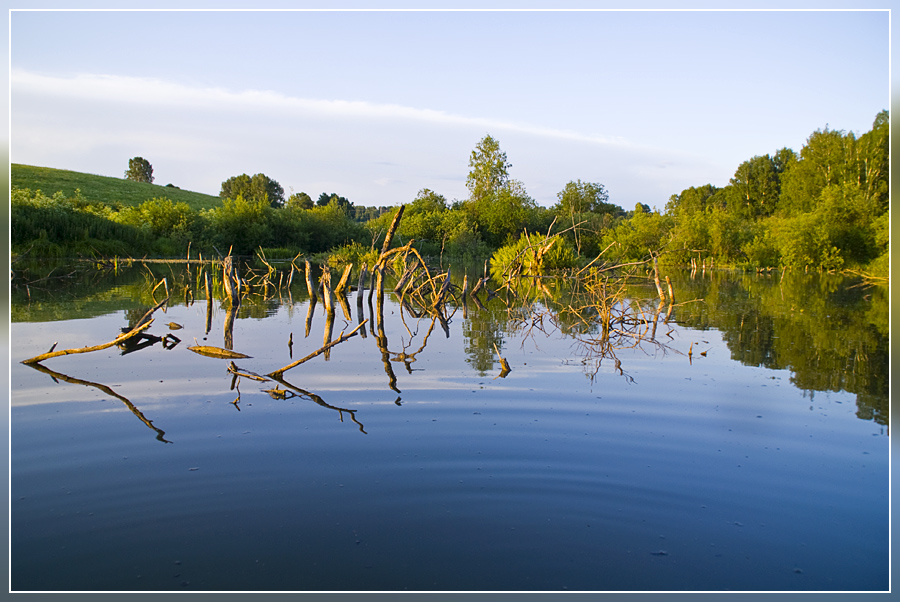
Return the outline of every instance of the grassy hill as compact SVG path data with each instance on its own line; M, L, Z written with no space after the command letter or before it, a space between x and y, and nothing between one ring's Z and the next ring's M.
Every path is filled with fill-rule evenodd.
M151 199L165 197L175 202L186 202L193 210L206 209L220 206L222 200L218 197L184 190L178 188L130 181L123 178L108 177L52 168L31 166L12 163L11 168L11 183L12 187L40 190L47 196L59 191L70 197L76 189L80 189L83 196L90 200L111 204L136 205Z

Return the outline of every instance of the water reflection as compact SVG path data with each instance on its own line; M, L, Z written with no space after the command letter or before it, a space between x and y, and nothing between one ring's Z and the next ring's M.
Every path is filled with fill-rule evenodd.
M123 402L130 411L142 422L151 429L157 433L156 439L165 443L172 443L164 438L165 432L157 427L153 425L152 421L146 418L140 410L127 398L117 393L108 386L103 384L80 379L66 375L48 368L39 363L25 364L38 371L48 375L56 382L62 381L73 384L96 388L106 394Z
M383 292L389 275L374 269L369 278L360 273L357 295L356 324L362 323L368 313L369 324L358 332L362 338L371 333L380 354L388 388L400 394L394 364L402 363L408 374L438 324L449 338L451 321L461 309L464 359L480 376L496 372L508 338L537 333L544 337L556 332L574 341L588 378L594 378L605 360L614 365L615 372L627 378L627 366L623 366L616 352L638 345L652 352L684 354L688 364L698 361L706 349L678 346L671 335L676 325L720 331L733 359L745 365L792 371L791 383L813 396L818 391L848 391L857 395L857 416L888 426L888 287L837 275L782 272L756 274L721 271L669 271L670 298L666 304L656 299L651 279L631 279L627 285L611 279L598 280L594 291L572 278L521 278L515 287L502 290L501 283L478 281L481 297L459 292L467 286L465 270L455 270L447 301L436 308L417 308L410 304L408 294ZM184 298L187 306L209 285L211 269L193 263L180 270L170 265L98 271L82 265L75 269L53 266L44 279L36 267L12 280L12 322L68 319L124 310L134 317L154 302L161 280L174 299ZM298 277L293 289L260 287L261 293L248 295L236 311L230 311L226 301L207 296L206 333L211 329L214 312L224 311L224 347L232 348L236 320L268 318L284 307L291 312L296 303L306 303L305 337L309 337L318 305ZM409 340L392 347L384 321L385 293L400 307L400 318ZM147 335L121 346L124 354L161 343L169 349L180 342L174 335ZM626 299L616 304L603 305L611 287L624 286ZM418 333L406 321L427 319L427 332L418 344L412 341ZM324 345L333 339L334 310L325 312ZM345 319L353 320L346 294L335 295ZM289 275L274 281L292 282L293 264Z
M887 286L868 283L859 278L849 278L828 274L782 273L742 274L711 272L700 278L684 278L679 285L688 286L704 299L704 303L681 308L678 313L678 323L694 328L720 330L734 359L745 365L792 371L791 383L813 395L817 391L847 391L857 395L857 409L859 418L889 425L889 340Z

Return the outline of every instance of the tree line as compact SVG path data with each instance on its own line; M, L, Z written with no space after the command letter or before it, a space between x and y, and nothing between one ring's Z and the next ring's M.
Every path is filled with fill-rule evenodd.
M807 267L830 270L852 267L887 273L889 238L889 112L878 113L871 130L861 135L825 128L812 133L799 153L787 148L742 162L726 186L698 185L671 196L661 212L642 202L627 211L612 201L603 183L578 180L568 181L551 207L538 206L521 181L511 176L511 164L496 138L486 134L469 154L468 198L450 200L430 188L422 188L414 199L405 201L406 209L395 239L397 245L413 240L422 255L482 258L520 248L527 233L556 233L557 239L548 268L585 264L601 254L612 260L642 260L656 254L664 264L689 265L693 259L746 268ZM69 197L13 188L12 238L14 252L32 248L36 254L180 255L190 248L210 253L215 250L251 254L261 247L271 256L313 255L334 252L352 260L378 246L397 208L357 206L339 194L322 192L315 201L305 191L287 195L280 184L262 173L236 176L222 182L220 207L197 211L163 197L151 200L136 207L121 207L84 198L78 193ZM152 165L138 156L129 162L128 179L152 178Z

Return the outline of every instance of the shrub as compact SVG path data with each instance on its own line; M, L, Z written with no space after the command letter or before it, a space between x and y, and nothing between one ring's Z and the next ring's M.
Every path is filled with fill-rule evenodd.
M576 254L570 243L559 235L555 235L548 238L540 236L530 236L525 233L518 240L499 249L493 254L491 262L491 271L496 276L506 273L520 271L527 274L539 274L550 271L575 267L578 263Z

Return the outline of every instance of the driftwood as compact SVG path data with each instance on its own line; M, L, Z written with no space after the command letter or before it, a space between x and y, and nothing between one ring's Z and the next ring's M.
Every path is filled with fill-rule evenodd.
M194 345L186 348L195 353L209 357L224 359L233 359L250 358L250 356L230 350L212 346Z
M327 315L328 314L333 314L334 310L331 286L331 273L329 267L324 265L320 280L322 287L322 294Z
M150 316L164 304L168 301L168 297L159 303L145 314L132 329L116 338L110 342L98 345L72 349L55 350L56 342L48 352L22 361L23 364L34 364L47 359L55 357L73 354L86 353L105 349L116 345L144 331L152 324L153 320Z
M665 300L665 295L662 288L659 274L658 263L658 257L654 254L652 258L653 263L654 277L654 282L660 299L663 303Z
M284 372L293 368L323 353L332 347L350 338L364 325L366 320L359 324L350 332L346 334L342 332L337 339L329 343L312 353L301 359L291 363L284 367L269 373L266 376L277 380Z

